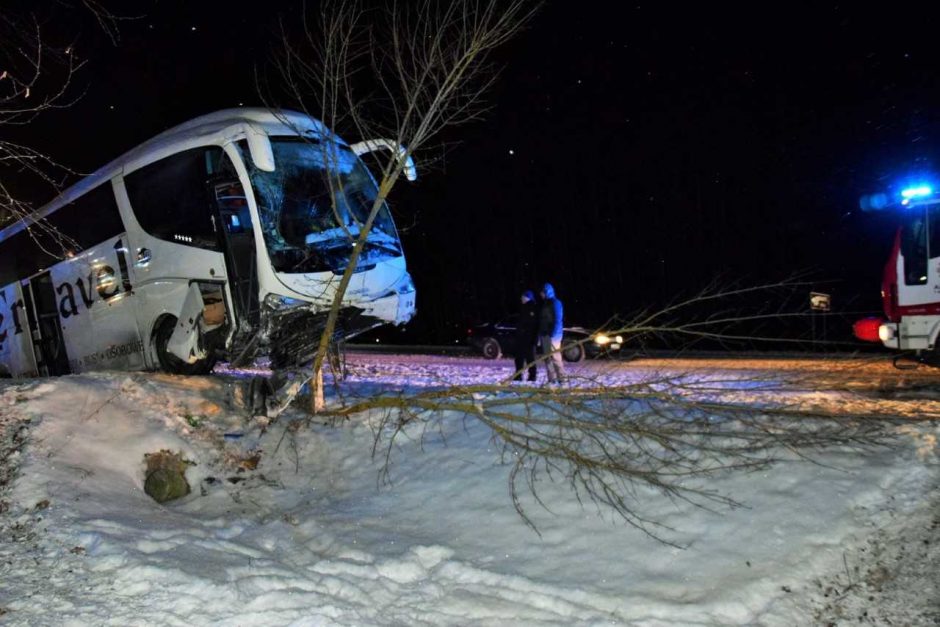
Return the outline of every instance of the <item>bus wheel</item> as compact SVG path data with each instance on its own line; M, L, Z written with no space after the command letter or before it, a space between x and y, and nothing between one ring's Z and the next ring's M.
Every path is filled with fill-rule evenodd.
M161 369L167 373L187 375L201 375L210 373L217 360L210 355L203 359L191 364L185 362L168 350L167 346L176 326L177 318L173 316L166 316L158 324L153 336L154 346Z

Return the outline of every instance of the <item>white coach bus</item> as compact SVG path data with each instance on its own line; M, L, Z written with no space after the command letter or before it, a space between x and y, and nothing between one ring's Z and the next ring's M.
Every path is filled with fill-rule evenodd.
M320 123L302 114L249 108L223 111L203 116L166 131L75 184L29 218L0 230L0 376L62 375L96 369L158 369L185 374L207 373L219 357L243 364L260 354L269 354L274 368L296 367L310 361L356 236L376 197L376 183L358 156L378 147L404 152L388 140L372 140L349 146ZM403 324L415 314L415 291L389 209L383 206L369 235L344 301L336 336L346 338L384 323ZM414 179L414 167L409 158L405 173ZM331 203L331 186L340 190Z

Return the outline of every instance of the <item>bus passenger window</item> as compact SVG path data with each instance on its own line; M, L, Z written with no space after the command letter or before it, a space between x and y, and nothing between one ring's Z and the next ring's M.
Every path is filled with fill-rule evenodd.
M134 213L144 230L155 237L176 243L214 250L218 249L218 238L213 224L208 182L214 173L208 170L225 157L220 147L204 147L181 152L146 166L125 176L125 183Z
M56 264L62 259L71 257L123 232L124 228L110 182L105 182L58 209L46 218L5 240L0 246L0 255L6 262L0 265L0 285L6 285L18 279L24 279Z

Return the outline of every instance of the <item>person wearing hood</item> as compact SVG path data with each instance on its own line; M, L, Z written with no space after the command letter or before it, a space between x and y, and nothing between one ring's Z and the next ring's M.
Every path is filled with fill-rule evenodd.
M527 290L521 296L521 304L516 329L514 358L515 358L515 371L514 380L521 381L523 373L528 369L528 381L535 382L537 375L537 370L535 362L535 351L538 338L538 311L533 291Z
M562 360L561 348L563 332L563 307L561 302L555 295L554 287L549 283L545 283L541 291L542 303L539 312L538 334L541 352L545 359L548 383L562 383L564 379L564 370Z

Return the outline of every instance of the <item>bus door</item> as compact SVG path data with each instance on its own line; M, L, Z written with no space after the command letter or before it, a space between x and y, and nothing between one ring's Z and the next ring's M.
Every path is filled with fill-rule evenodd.
M23 287L24 303L29 327L32 337L37 369L41 376L55 376L69 374L71 370L64 337L51 273L48 271L30 278Z
M256 246L249 207L243 187L237 179L227 179L210 181L210 196L215 202L215 217L221 225L220 237L225 255L231 292L239 321L246 321L254 328L260 320L259 289L258 284Z

